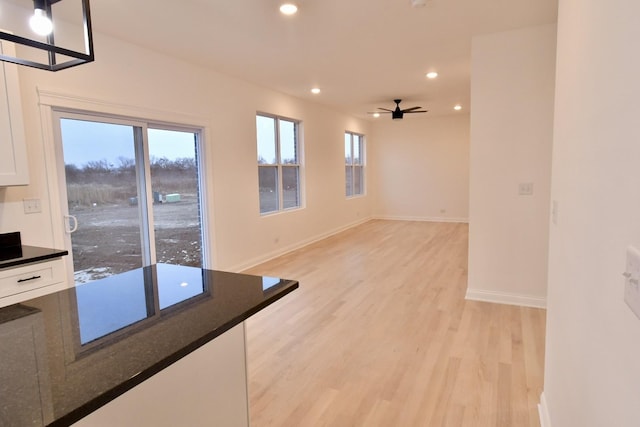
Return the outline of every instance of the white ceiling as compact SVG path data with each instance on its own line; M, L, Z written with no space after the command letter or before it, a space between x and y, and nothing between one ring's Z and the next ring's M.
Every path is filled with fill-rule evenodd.
M92 0L91 5L94 30L244 79L294 96L311 100L360 117L370 117L365 113L379 107L393 108L393 98L403 98L403 108L419 105L431 111L423 116L450 114L454 104L461 103L465 109L469 107L471 36L554 22L557 16L557 0L428 0L425 7L413 8L410 0L298 0L299 12L293 16L284 16L278 11L279 0L137 0ZM427 80L424 74L432 69L440 73L436 80ZM312 95L309 91L315 85L322 89L321 95Z

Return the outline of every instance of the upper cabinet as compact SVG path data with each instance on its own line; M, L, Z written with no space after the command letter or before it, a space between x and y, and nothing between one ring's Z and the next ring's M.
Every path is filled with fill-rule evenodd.
M29 182L25 135L22 114L21 98L18 78L17 65L0 60L0 186L27 185ZM0 42L0 52L14 56L14 47L12 43Z

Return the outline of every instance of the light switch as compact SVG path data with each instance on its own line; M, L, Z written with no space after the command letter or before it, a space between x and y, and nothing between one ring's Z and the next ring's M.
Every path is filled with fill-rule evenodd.
M27 214L36 213L40 213L41 211L41 203L40 199L34 199L23 199L24 213Z
M624 300L639 319L640 317L640 251L632 246L628 246L626 256L626 269L623 275L625 279Z

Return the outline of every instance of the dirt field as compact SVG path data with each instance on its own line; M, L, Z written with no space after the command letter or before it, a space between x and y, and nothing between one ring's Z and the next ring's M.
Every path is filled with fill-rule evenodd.
M130 270L142 266L140 229L138 216L139 212L138 206L121 203L72 208L69 213L78 219L78 229L72 234L73 258L77 283L82 283ZM154 204L153 209L157 262L195 266L201 266L201 242L197 196L181 194L181 202Z

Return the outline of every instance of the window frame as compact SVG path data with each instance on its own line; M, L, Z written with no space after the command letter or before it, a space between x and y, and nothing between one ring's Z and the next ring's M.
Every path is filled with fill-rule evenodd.
M365 135L347 130L344 132L345 140L345 197L348 199L366 196L365 173L365 168L366 164L365 155ZM354 172L356 168L361 168L360 192L355 194L355 176ZM359 159L358 163L355 163L354 158L354 141L355 137L358 137L359 151ZM350 168L351 176L351 184L350 188L351 194L347 193L347 175L346 168ZM346 137L349 136L350 142L350 164L347 160L346 155Z
M65 169L61 123L61 119L68 119L129 126L134 129L134 139L136 183L140 196L146 203L138 203L138 214L140 222L142 267L157 264L155 228L153 213L153 197L151 173L151 160L149 151L148 130L152 129L193 133L195 137L196 151L196 165L198 172L197 184L199 203L201 258L202 269L213 268L209 251L210 246L207 206L208 193L206 189L205 144L204 140L205 128L201 126L180 123L172 121L164 121L132 116L126 116L83 109L70 108L47 105L46 108L50 111L49 121L54 147L53 153L46 153L46 162L53 161L57 186L56 193L58 197L60 215L64 230L67 226L69 216ZM66 264L69 283L75 284L71 237L70 233L62 231L64 246L69 250L69 260Z
M258 140L258 130L256 124L256 157L258 164L258 193L260 186L259 180L260 172L260 168L271 168L276 167L277 175L276 180L277 182L276 189L278 205L276 210L262 212L260 205L260 194L258 194L258 210L261 216L267 216L300 209L304 208L303 199L303 167L302 156L303 151L301 135L302 122L296 119L263 112L256 112L256 122L258 117L264 117L274 120L275 163L259 163ZM295 153L296 163L282 163L281 150L280 122L282 121L293 123L294 127L295 149ZM297 206L284 207L284 190L283 169L292 168L297 169Z

